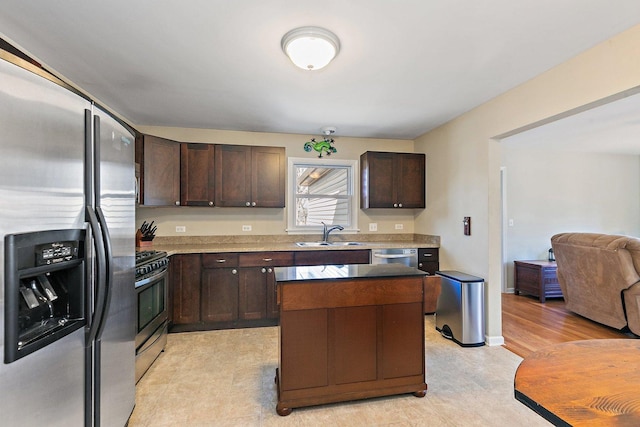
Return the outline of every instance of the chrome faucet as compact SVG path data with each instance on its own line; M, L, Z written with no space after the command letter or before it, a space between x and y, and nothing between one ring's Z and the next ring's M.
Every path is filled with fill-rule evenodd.
M322 222L323 226L323 241L324 243L328 243L328 239L329 235L332 231L337 229L341 231L344 230L344 227L340 225L336 225L329 228L327 226L324 222Z

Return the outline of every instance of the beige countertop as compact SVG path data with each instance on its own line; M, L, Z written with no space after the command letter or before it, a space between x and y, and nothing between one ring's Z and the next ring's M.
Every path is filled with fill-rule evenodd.
M155 250L166 251L169 255L197 253L242 252L287 251L319 251L344 250L400 248L440 248L440 236L431 236L407 234L400 235L371 235L357 236L349 235L331 236L330 242L346 241L351 242L355 241L362 244L350 246L338 245L305 247L296 245L296 242L316 242L322 240L316 236L250 236L252 238L231 236L177 237L157 237L150 247L137 248L140 250ZM376 236L379 239L373 240Z

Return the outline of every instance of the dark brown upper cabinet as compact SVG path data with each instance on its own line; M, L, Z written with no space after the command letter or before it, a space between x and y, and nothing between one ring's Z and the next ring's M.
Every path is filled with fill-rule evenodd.
M214 145L209 144L193 143L182 143L180 148L181 152L180 160L181 164L180 172L181 176L180 183L181 205L186 206L214 206L215 193L214 186L215 175L214 172Z
M285 207L286 165L285 149L281 147L271 147L228 145L215 145L215 205L221 207Z
M381 152L370 152L362 153L360 158L361 168L361 208L425 208L425 154Z
M147 135L140 135L137 139L136 160L140 165L140 194L140 201L143 206L180 206L180 143L168 139Z

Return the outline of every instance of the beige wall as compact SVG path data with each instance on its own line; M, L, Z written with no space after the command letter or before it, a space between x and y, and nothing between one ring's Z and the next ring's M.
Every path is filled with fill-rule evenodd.
M539 123L609 97L621 96L626 91L636 91L640 83L640 25L609 40L488 102L417 139L416 151L426 153L430 160L427 177L428 189L428 208L417 216L416 232L441 235L441 269L456 269L485 278L486 284L486 333L489 344L499 344L502 339L501 315L502 265L500 168L501 164L501 149L496 137ZM462 221L464 216L472 216L472 236L463 236Z
M143 221L154 221L158 227L157 235L164 236L251 235L285 234L287 224L286 209L268 208L224 208L171 207L167 208L137 208L137 223L138 227ZM285 146L287 157L317 158L316 154L305 152L302 145L314 135L300 135L216 130L138 126L140 132L184 142L213 143L246 145ZM414 218L420 210L411 210L375 209L359 210L358 221L361 233L369 233L369 223L376 223L379 234L414 233ZM414 152L414 141L404 140L349 138L337 136L334 144L338 151L327 159L358 159L364 151L385 151ZM186 226L186 233L176 233L174 228L179 225ZM253 229L249 232L242 231L242 225L251 225ZM403 230L395 230L395 224L403 224ZM359 196L359 184L357 190Z
M505 227L506 264L507 270L506 280L508 289L513 288L513 260L547 259L551 235L562 232L594 232L640 236L640 156L574 152L555 150L536 150L511 146L507 143L502 150L503 164L506 168L506 218L513 220L513 225Z

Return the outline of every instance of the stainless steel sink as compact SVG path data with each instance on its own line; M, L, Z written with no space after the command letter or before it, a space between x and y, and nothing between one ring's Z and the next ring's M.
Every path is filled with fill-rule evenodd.
M312 247L335 246L358 246L363 244L359 242L346 242L342 241L334 242L327 242L320 241L316 242L297 242L296 245L302 247Z
M326 242L297 242L296 244L297 246L306 247L313 247L326 246L330 246L330 243Z

